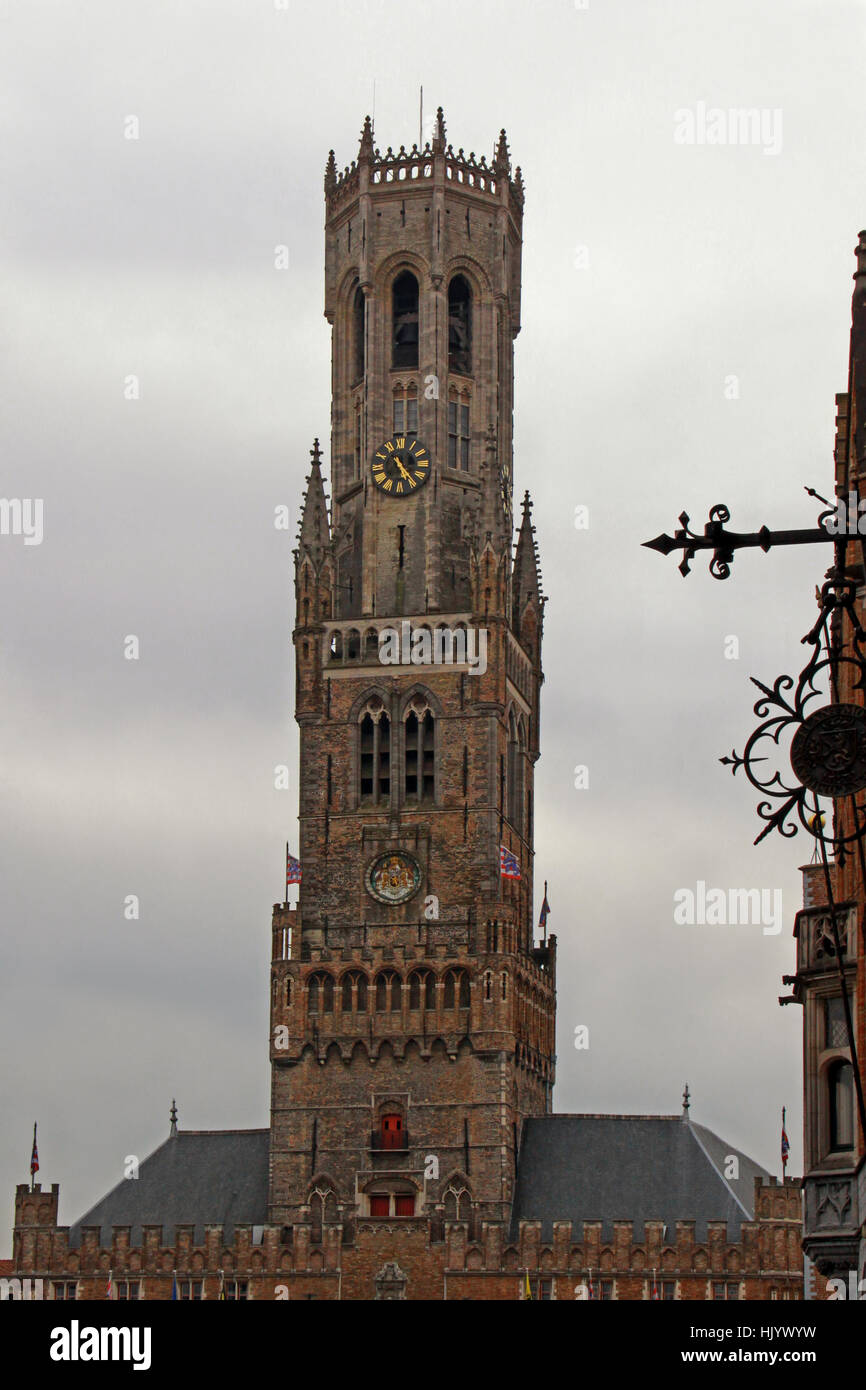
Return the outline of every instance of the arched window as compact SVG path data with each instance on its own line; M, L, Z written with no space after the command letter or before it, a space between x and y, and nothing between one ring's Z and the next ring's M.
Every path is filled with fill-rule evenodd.
M341 1004L342 1012L347 1013L356 1011L361 1012L366 1010L367 997L366 978L361 972L351 971L343 975L341 989Z
M854 1106L853 1067L849 1061L841 1059L832 1063L828 1070L829 1108L829 1146L831 1151L843 1150L852 1148L854 1143Z
M332 1190L316 1188L310 1195L309 1199L311 1230L311 1242L317 1244L321 1243L323 1224L336 1224L338 1212L336 1196Z
M308 983L308 1010L309 1014L330 1013L334 1011L334 984L333 977L326 973L317 973L310 977Z
M447 972L444 979L443 1002L443 1007L447 1009L453 1008L468 1009L470 1001L469 976L464 970L452 969Z
M355 291L353 303L353 384L357 384L363 379L365 371L365 297L359 285Z
M472 301L470 285L462 275L456 275L449 284L448 301L448 327L449 371L460 375L470 375L472 370L471 355L472 321Z
M465 1188L451 1185L446 1190L444 1196L444 1220L449 1221L467 1220L470 1213L470 1196Z
M423 698L419 696L413 701L405 720L404 733L405 766L404 777L404 793L406 801L433 801L435 797L435 724L433 715Z
M286 1006L290 1006L292 1002L292 977L288 976L285 983L285 1000Z
M484 1002L491 1002L492 998L492 987L493 979L492 972L489 970L484 973Z
M405 271L396 278L392 288L393 322L392 337L392 368L418 368L419 321L419 294L418 283L412 272Z
M409 978L409 1009L418 1009L422 1007L429 1009L435 1008L435 976L431 970L415 970Z
M376 978L376 1012L395 1012L401 1009L401 979L394 971L383 971Z
M359 740L360 761L359 774L360 801L375 804L388 801L390 796L390 723L382 702L377 696L369 701L360 721Z

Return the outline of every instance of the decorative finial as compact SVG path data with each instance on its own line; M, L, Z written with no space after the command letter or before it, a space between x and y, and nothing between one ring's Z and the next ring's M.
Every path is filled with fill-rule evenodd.
M178 1114L175 1100L173 1097L170 1114L170 1137L176 1137L177 1133L177 1122Z
M683 1105L683 1116L687 1117L690 1106L690 1093L688 1083L686 1083L684 1089L682 1101Z
M324 180L325 192L332 190L336 185L337 179L334 149L331 149L329 153L326 165Z
M370 116L368 114L365 118L361 138L358 158L358 162L365 159L370 161L374 155L372 124Z
M318 436L314 440L313 448L310 451L311 458L314 464L321 464L321 456Z
M443 109L440 105L437 110L436 122L433 141L433 149L439 149L444 148L446 136L446 128Z
M510 159L505 128L500 131L500 135L494 157L494 168L498 173L505 174L510 173Z

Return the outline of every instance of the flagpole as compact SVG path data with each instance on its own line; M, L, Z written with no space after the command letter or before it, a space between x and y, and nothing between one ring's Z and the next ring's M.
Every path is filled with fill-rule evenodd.
M289 843L286 841L285 881L284 898L284 905L288 907L288 875L289 853Z
M783 1184L784 1184L786 1169L788 1158L784 1141L786 1137L786 1107L782 1107L782 1131L783 1139L781 1155L782 1159L783 1177Z
M543 945L547 946L547 917L545 916ZM547 894L548 884L545 879L544 888L544 897L543 901L547 902Z
M35 1189L34 1180L36 1171L38 1171L37 1127L37 1123L34 1122L33 1144L31 1153L30 1174L30 1189L32 1193Z

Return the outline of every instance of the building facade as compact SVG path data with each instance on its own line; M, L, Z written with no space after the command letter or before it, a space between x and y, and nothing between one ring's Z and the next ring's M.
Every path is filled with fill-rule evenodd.
M682 1116L554 1116L556 938L533 928L533 772L538 757L544 604L529 496L525 495L513 554L513 347L519 328L524 185L501 132L491 163L452 149L440 108L432 141L423 149L377 151L368 118L355 163L338 175L332 152L326 168L325 312L332 329L331 502L315 442L295 555L295 712L300 731L300 897L272 911L270 1024L271 1113L269 1130L204 1134L176 1129L139 1170L71 1228L58 1227L58 1190L18 1189L14 1266L79 1297L100 1297L109 1268L129 1297L168 1297L177 1278L181 1297L394 1298L737 1298L802 1296L798 1192Z
M866 956L863 933L866 887L862 847L852 843L848 854L829 864L826 875L820 862L803 867L803 908L795 920L796 974L784 978L794 991L779 1002L803 1005L804 1107L804 1251L823 1276L840 1279L848 1289L853 1277L866 1297L866 1146L857 1097L866 1087ZM860 232L852 307L848 389L836 397L835 492L855 524L844 549L845 576L855 587L853 612L859 624L866 614L866 560L863 537L866 521L856 518L866 499L866 232ZM832 700L863 707L864 692L856 666L845 659ZM839 798L833 805L836 832L843 835L854 830L850 798ZM850 655L855 634L851 615L842 607L836 617L836 635ZM849 1010L855 1045L852 1051L848 1022ZM837 941L831 918L835 909Z

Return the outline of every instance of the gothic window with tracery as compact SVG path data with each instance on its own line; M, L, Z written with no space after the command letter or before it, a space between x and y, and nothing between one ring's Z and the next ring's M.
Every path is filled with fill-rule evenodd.
M435 796L435 723L433 715L423 698L417 697L413 702L405 719L404 730L405 771L404 778L405 800L410 801L433 801Z
M376 804L389 801L390 793L390 722L381 699L374 697L368 702L360 720L359 733L359 752L360 756L359 785L361 801Z

